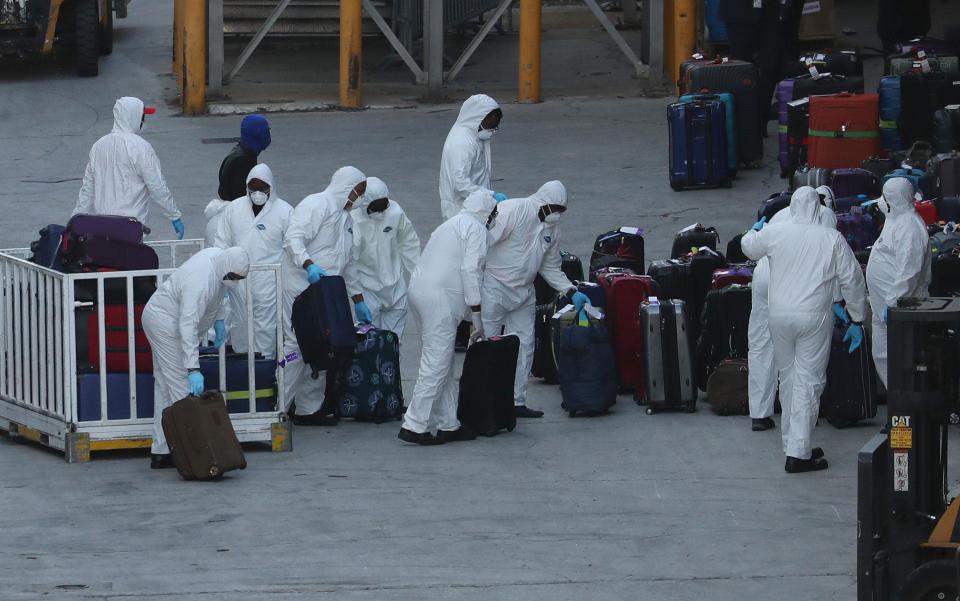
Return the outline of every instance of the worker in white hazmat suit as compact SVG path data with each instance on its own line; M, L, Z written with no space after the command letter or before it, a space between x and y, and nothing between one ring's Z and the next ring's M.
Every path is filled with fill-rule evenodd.
M526 407L526 389L534 352L534 331L536 315L534 281L538 272L549 285L559 293L567 293L579 311L588 300L562 272L559 244L561 233L559 223L562 214L566 211L567 193L560 181L549 181L529 198L508 199L498 205L498 216L488 239L489 244L481 294L484 332L488 335L498 335L502 332L519 335L521 347L518 358L514 389L514 404L517 417L534 418L543 417L543 412Z
M392 331L402 338L407 316L407 282L415 267L420 255L420 241L414 227L400 206L389 198L389 192L385 183L377 177L368 177L363 203L353 209L353 232L356 266L363 294L371 312L372 324L377 328Z
M774 368L773 345L769 330L768 308L769 262L768 258L762 258L755 267L751 286L752 302L748 328L748 398L753 431L766 431L776 426L773 418L778 375ZM818 225L836 230L837 223L835 213L827 206L827 199L832 204L832 190L824 185L816 190L824 204L817 213ZM774 214L770 221L770 225L787 222L792 218L789 206ZM838 300L838 290L835 285L834 300ZM806 196L807 191L799 193Z
M169 277L152 296L144 309L142 317L143 328L152 350L155 385L154 390L154 421L151 465L153 469L172 467L170 452L161 424L163 410L175 402L191 394L198 395L205 391L204 379L199 369L199 340L215 322L219 324L216 346L223 345L222 309L225 291L247 276L249 268L249 259L245 250L235 247L227 249L211 248L202 250L188 260Z
M284 370L285 411L289 410L289 404L295 400L296 404L294 423L301 425L335 425L337 421L335 409L324 405L326 372L320 372L320 377L313 379L307 366L301 358L296 336L293 330L291 316L294 299L312 283L327 275L338 275L343 277L352 300L358 321L369 323L373 319L364 300L354 259L352 208L363 199L366 188L366 176L358 169L348 166L337 169L325 191L307 196L293 209L284 243L284 254L282 263L284 315L284 357L281 362Z
M837 283L852 321L844 337L851 353L862 344L864 335L862 321L866 311L865 288L861 269L848 245L838 231L819 226L821 205L814 188L804 187L793 194L789 221L764 227L766 219L761 219L742 239L743 253L755 260L769 257L770 278L768 291L769 327L774 349L774 367L781 376L780 398L783 409L782 435L786 457L785 471L795 473L826 469L828 465L821 449L811 447L811 435L817 419L820 396L825 385L827 364L829 359L833 321L831 306L834 300L834 287Z
M272 170L265 164L258 164L251 169L246 180L247 194L231 202L224 211L215 239L215 246L222 248L238 246L246 250L252 264L279 264L283 257L283 247L286 231L293 209L289 204L278 196ZM246 281L228 293L231 320L229 326L230 344L235 352L245 353L251 349L267 358L275 358L277 349L277 317L278 293L275 275L270 272L254 272ZM248 285L253 299L252 313L254 341L252 345L248 342L246 299Z
M465 199L477 189L491 189L491 138L499 128L502 112L497 102L487 95L479 94L470 97L463 103L456 122L448 133L442 152L439 183L442 216L445 221L458 214L462 208ZM497 201L507 198L502 194L494 193Z
M461 426L457 418L458 400L457 382L454 377L455 360L454 341L459 322L469 313L475 330L473 339L483 338L484 332L481 317L481 283L483 266L487 250L487 233L496 218L496 202L489 190L477 190L467 198L460 213L442 224L433 232L424 249L410 282L409 297L411 309L419 325L421 340L421 357L417 381L398 436L402 440L412 443L430 445L475 438L476 434Z
M886 387L887 381L887 315L889 307L896 307L898 298L907 297L927 296L930 279L931 257L929 250L929 238L925 224L915 210L913 185L905 178L892 178L884 184L878 208L885 216L885 221L880 235L872 248L866 271L866 278L872 312L872 354L879 377Z
M72 214L119 215L133 217L146 225L149 212L149 201L153 200L161 209L165 217L171 221L178 239L182 239L185 231L180 212L163 178L159 160L151 144L139 135L146 115L155 113L154 107L144 107L142 100L132 97L120 97L113 108L114 124L112 132L100 138L91 148L77 203Z

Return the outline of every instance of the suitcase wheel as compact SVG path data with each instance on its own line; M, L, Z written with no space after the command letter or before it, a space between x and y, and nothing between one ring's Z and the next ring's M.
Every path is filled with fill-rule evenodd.
M507 426L506 428L507 432L511 432L515 429L516 423L514 423L512 424Z
M218 465L211 465L208 471L208 475L212 478L216 478L221 474L220 469Z
M571 410L571 411L568 412L568 414L570 418L574 418L576 415L576 411Z
M685 409L687 413L695 413L696 411L696 407L695 403L687 406L686 405Z
M652 407L648 407L646 410L646 414L648 415L652 415L654 414L654 410Z

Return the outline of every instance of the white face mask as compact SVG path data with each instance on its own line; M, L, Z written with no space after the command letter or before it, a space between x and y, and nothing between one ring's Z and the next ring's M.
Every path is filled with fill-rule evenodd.
M384 220L386 212L385 211L382 211L378 212L368 213L368 217L374 220L380 221Z
M549 224L555 224L559 222L561 217L561 213L550 213L544 217L544 223Z
M262 206L266 203L269 198L269 194L261 191L250 191L248 195L252 203L257 206Z
M490 140L494 134L494 130L479 129L478 136L480 140Z

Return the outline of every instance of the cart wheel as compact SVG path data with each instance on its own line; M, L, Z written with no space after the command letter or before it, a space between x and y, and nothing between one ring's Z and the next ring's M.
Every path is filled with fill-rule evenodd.
M574 418L576 416L576 412L574 411L569 411L568 414L570 418Z
M954 601L958 596L957 569L955 560L938 560L923 564L907 576L898 598L902 601Z
M507 432L511 432L515 429L516 423L514 423L506 427Z
M209 467L208 473L211 478L216 478L221 474L220 469L218 465L213 465Z
M649 415L653 415L654 411L652 408L648 407L646 410L646 414Z
M77 74L82 77L89 77L98 75L98 64L100 52L100 31L98 15L98 0L75 0L75 38L76 66Z

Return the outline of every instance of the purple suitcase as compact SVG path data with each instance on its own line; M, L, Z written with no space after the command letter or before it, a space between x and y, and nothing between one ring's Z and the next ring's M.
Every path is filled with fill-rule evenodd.
M862 251L873 245L877 238L877 233L874 224L872 216L861 212L857 213L841 213L836 215L837 221L837 229L848 243L853 251Z
M122 240L112 239L94 236L75 239L71 251L64 256L64 262L69 264L73 268L84 271L106 269L113 269L121 271L152 270L160 268L157 253L150 247L140 243L133 243Z
M67 224L66 229L68 236L74 239L83 238L99 237L139 244L143 242L144 235L149 233L149 229L133 217L106 215L100 215L79 214L73 216Z
M833 191L835 198L843 198L854 197L863 194L873 198L880 194L879 179L870 171L859 168L845 168L843 169L835 169L831 175L830 186Z
M778 156L781 169L780 177L785 178L790 174L791 163L789 151L788 128L788 103L794 100L793 96L794 80L791 78L779 82L776 92L779 128L778 130L779 148Z

